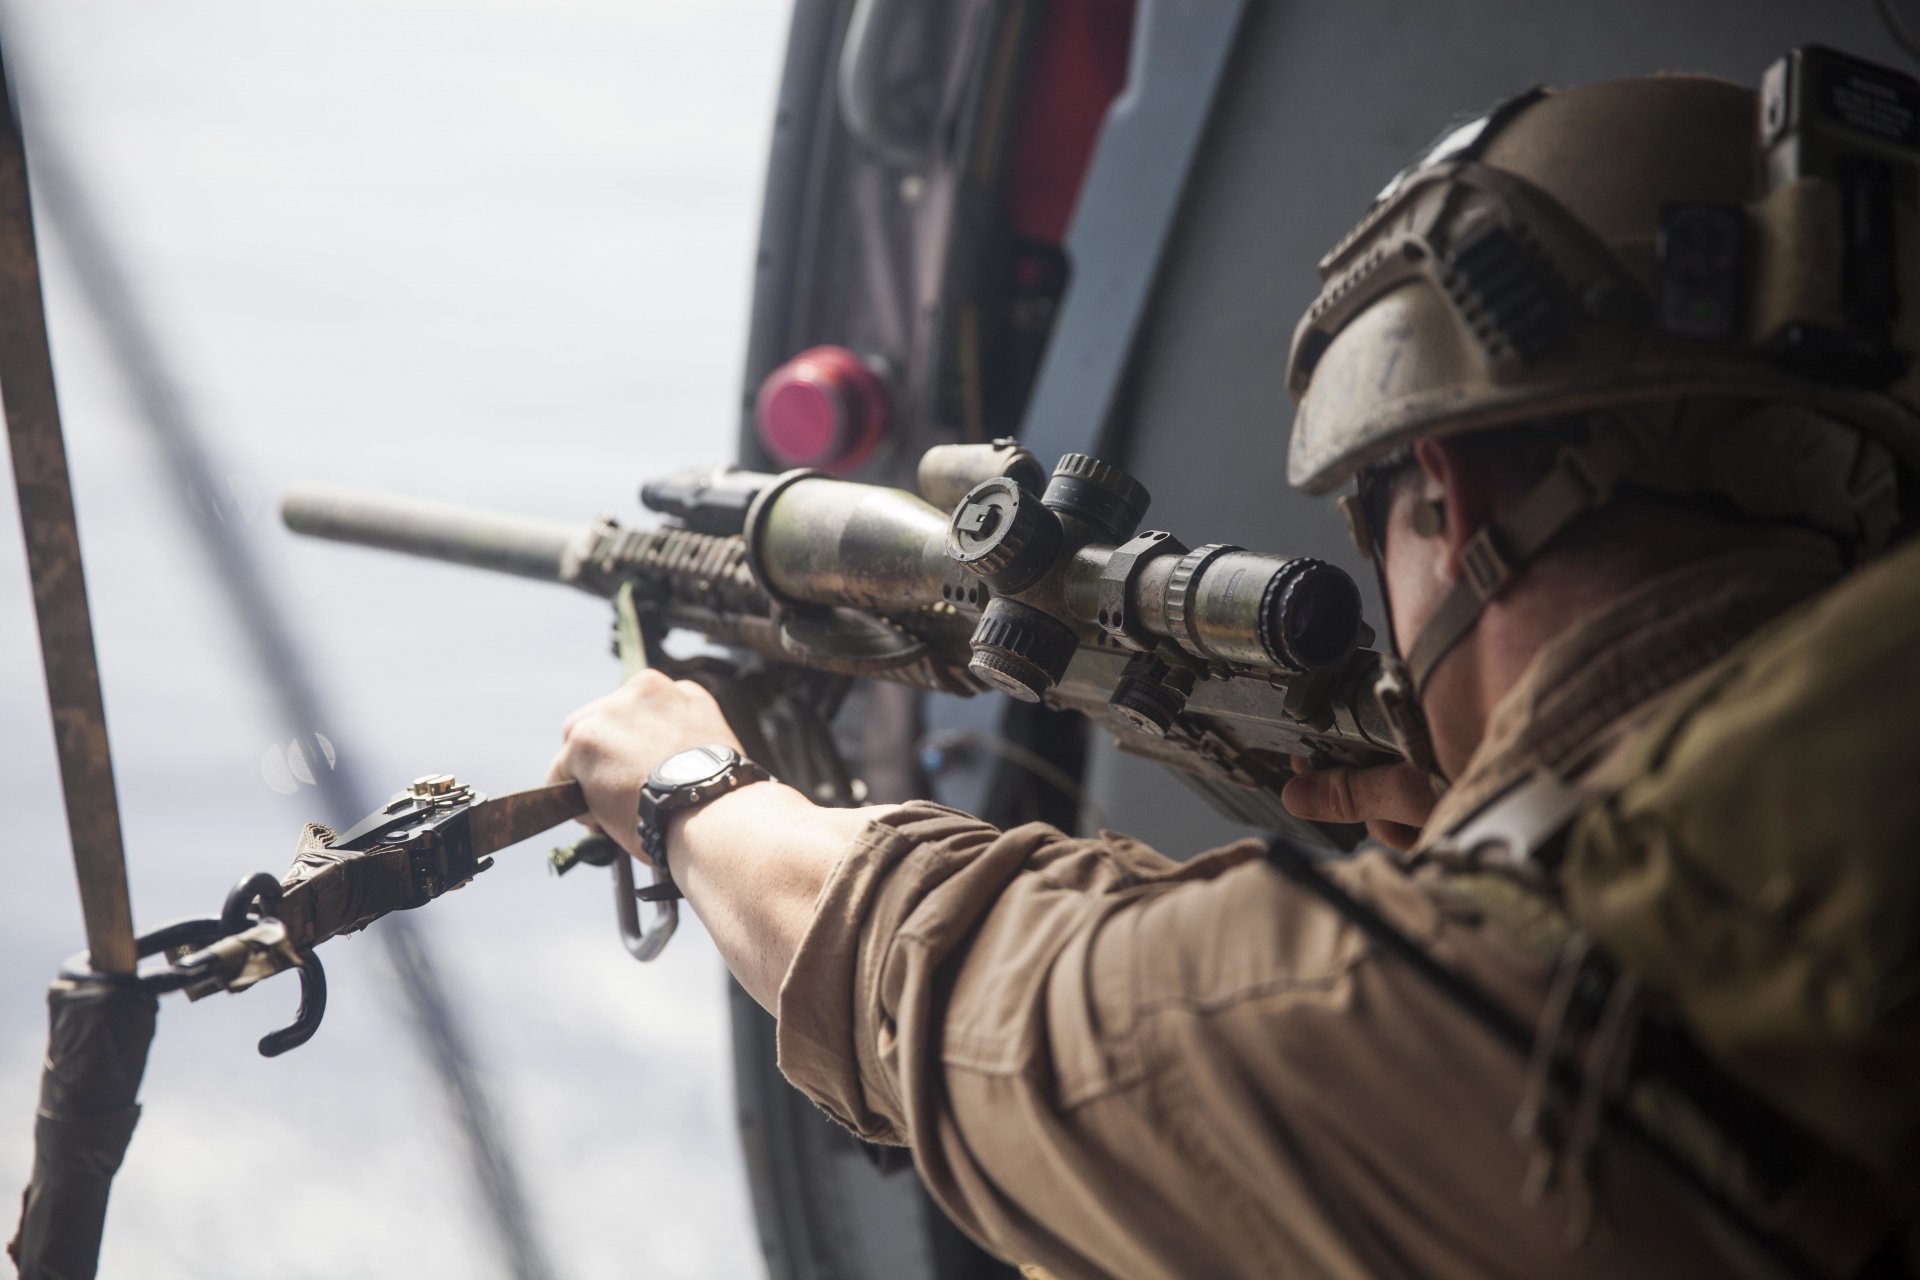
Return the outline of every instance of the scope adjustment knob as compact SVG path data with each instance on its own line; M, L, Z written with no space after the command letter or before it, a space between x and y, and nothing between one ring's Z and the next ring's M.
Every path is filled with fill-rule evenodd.
M970 671L984 682L1022 701L1037 702L1063 677L1078 647L1078 637L1069 627L1040 610L1005 597L995 597L985 609L971 639Z
M1151 502L1148 490L1125 470L1090 455L1069 452L1061 457L1045 490L1044 503L1054 511L1080 519L1100 532L1104 539L1117 544L1130 538L1138 529Z
M1160 660L1141 655L1128 663L1109 703L1110 712L1124 724L1136 731L1155 737L1166 737L1182 710L1196 680L1191 671L1173 669Z
M1062 544L1063 532L1058 516L1010 476L993 477L973 487L956 507L951 518L946 546L948 558L989 582L1001 594L1015 594L1040 578L1052 565Z

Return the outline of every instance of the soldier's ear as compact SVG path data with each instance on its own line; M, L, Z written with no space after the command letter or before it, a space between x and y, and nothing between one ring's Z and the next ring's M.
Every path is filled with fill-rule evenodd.
M1454 439L1428 437L1414 443L1414 457L1419 469L1416 498L1410 513L1414 531L1422 536L1442 538L1448 553L1444 558L1444 572L1450 581L1459 577L1459 553L1469 540L1497 516L1497 490L1492 477L1473 465L1471 452Z

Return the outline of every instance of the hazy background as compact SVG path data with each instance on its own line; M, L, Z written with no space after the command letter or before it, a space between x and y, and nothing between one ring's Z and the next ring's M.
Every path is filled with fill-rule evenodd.
M761 180L788 14L781 0L272 0L11 0L0 7L31 144L59 147L92 199L157 331L173 377L232 480L198 518L235 522L277 576L341 719L317 728L383 789L439 769L496 792L541 782L564 714L614 682L604 605L554 589L293 539L277 525L277 497L295 479L353 483L566 519L630 512L642 477L730 456ZM644 970L619 947L604 874L549 878L538 841L510 853L471 889L420 914L477 1041L551 1253L564 1276L756 1274L759 1270L733 1126L721 968L696 923ZM253 1040L292 1017L296 983L285 977L238 999L166 1000L143 1095L147 1111L114 1192L103 1277L500 1275L433 1081L414 1052L374 944L356 937L327 947L332 1007L316 1042L274 1062L256 1056ZM124 382L78 294L56 228L41 229L49 305L140 927L211 912L241 872L284 869L301 823L319 814L276 750L277 723ZM0 914L0 1214L9 1235L28 1166L46 981L82 941L24 566L10 497L0 530L0 811L8 820Z

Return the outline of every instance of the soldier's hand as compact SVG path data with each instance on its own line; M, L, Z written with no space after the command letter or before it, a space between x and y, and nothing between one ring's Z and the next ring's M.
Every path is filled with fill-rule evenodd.
M657 671L643 671L626 682L619 690L583 707L569 717L562 728L563 746L549 771L549 783L579 780L589 804L590 816L581 822L604 832L634 856L640 856L637 814L640 788L659 762L682 750L707 745L740 746L710 693L696 683L672 680Z
M1405 762L1363 768L1336 767L1323 770L1310 770L1303 759L1295 758L1296 776L1285 784L1281 794L1282 803L1295 816L1312 822L1363 823L1371 837L1397 849L1406 850L1416 841L1437 799L1425 773Z

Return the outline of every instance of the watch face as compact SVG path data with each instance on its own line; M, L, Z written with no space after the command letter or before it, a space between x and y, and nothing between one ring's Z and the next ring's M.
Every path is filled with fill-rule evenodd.
M736 762L735 753L728 749L717 747L699 747L680 752L663 761L653 772L649 784L657 789L666 790L701 784L720 775Z

